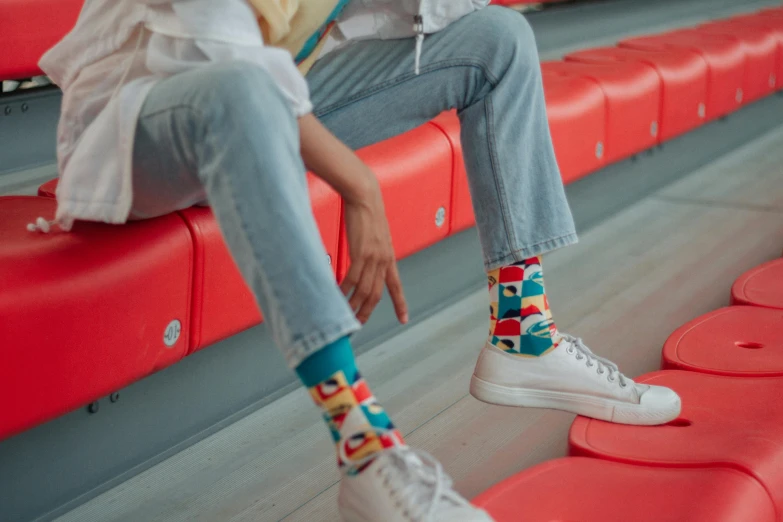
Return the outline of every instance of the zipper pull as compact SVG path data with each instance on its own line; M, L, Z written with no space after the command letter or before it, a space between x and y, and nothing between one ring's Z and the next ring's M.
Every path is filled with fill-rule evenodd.
M420 68L420 61L424 36L424 25L423 16L420 14L414 16L414 22L413 29L416 35L415 38L416 42L415 55L415 74L418 75Z

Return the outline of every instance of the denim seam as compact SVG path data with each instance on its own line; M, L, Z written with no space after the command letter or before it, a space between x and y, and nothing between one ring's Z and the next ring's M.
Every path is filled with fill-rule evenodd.
M421 70L419 76L414 73L409 73L393 78L381 83L368 88L331 105L314 111L314 115L321 117L352 104L361 99L366 98L379 92L425 75L435 72L439 72L445 69L460 67L469 67L479 69L489 82L493 88L497 85L498 81L490 72L488 67L483 62L470 60L458 59L460 60L445 60L431 64Z
M506 193L502 180L502 176L499 175L499 161L497 157L497 148L495 142L495 135L493 130L494 114L491 95L488 95L484 100L487 131L487 138L489 149L490 163L497 193L501 216L502 216L506 242L509 250L511 250L511 245L517 243L516 237L513 231L513 227L509 225L510 221Z

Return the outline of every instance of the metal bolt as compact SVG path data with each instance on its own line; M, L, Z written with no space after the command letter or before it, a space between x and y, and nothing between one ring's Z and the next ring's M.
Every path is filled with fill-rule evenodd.
M744 93L742 88L738 88L737 91L736 96L735 100L736 98L737 103L741 103L742 102L744 97Z
M109 395L110 402L115 403L119 400L120 395L119 392L115 392Z
M650 132L653 137L657 137L658 133L658 122L654 120L651 124L650 128Z
M704 119L706 116L706 106L704 103L700 103L698 107L698 114L701 119Z
M435 220L435 222L436 226L440 228L445 223L446 211L444 207L439 207L436 213Z
M6 116L11 114L12 110L10 106L6 106L4 109L4 113Z
M332 259L331 255L327 254L328 265L329 264L331 267L332 263Z
M100 406L98 401L96 401L89 404L87 409L90 414L94 414L98 412Z
M774 88L776 84L776 77L775 73L773 73L770 75L769 82L769 86L772 88Z
M29 107L27 103L22 103L21 107L21 111L24 112L28 112L26 111L30 108Z
M599 160L603 157L604 153L604 145L603 143L599 141L596 146L596 156Z

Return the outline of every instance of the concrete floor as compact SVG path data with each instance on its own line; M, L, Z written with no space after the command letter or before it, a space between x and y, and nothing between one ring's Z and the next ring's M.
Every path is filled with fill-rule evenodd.
M745 270L780 255L783 248L783 127L756 140L641 201L581 236L581 244L547 255L544 266L547 288L559 329L583 337L594 350L615 360L630 377L658 368L662 343L675 328L700 314L728 304L730 283ZM308 395L301 388L61 517L60 522L115 521L288 521L337 521L336 500L339 479L327 431ZM471 498L497 481L543 461L565 455L570 415L559 412L487 406L468 395L469 377L487 329L487 295L481 290L359 357L359 365L374 391L411 444L434 454L453 477L460 492Z

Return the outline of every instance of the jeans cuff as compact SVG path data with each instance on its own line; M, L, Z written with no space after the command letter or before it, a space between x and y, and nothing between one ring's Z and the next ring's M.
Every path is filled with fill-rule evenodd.
M359 330L362 327L355 317L351 316L326 328L311 333L291 343L283 349L284 355L289 368L293 369L300 365L305 359L322 348L338 340Z
M498 257L489 258L485 258L484 263L485 270L488 272L500 267L523 261L529 258L545 254L560 248L575 244L579 241L576 232L571 233L532 245L519 248Z

